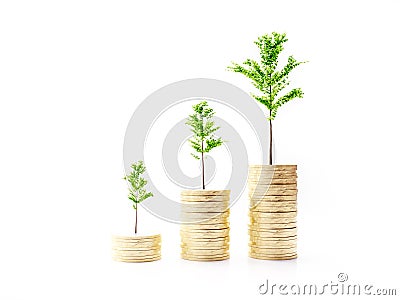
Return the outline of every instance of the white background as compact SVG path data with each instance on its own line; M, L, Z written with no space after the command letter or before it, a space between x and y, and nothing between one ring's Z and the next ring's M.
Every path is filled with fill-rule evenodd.
M267 279L277 283L326 282L335 281L338 273L345 272L353 282L373 284L378 287L398 288L399 252L399 142L399 17L400 5L398 1L79 1L5 1L0 5L0 299L130 299L156 297L206 299L236 296L243 298L258 297L258 286ZM274 31L287 32L289 40L285 53L310 62L297 70L293 77L294 86L301 86L305 93L304 99L290 103L279 111L275 124L277 163L297 163L299 171L298 260L283 262L261 261L248 259L246 231L247 214L245 197L231 211L231 260L219 263L199 263L184 261L179 258L179 226L163 222L142 211L143 226L149 224L163 234L163 260L146 264L127 264L112 262L110 256L110 238L116 223L131 226L133 217L122 176L122 150L125 128L136 106L153 91L172 82L189 78L206 77L225 80L250 92L251 84L242 76L225 70L231 60L240 61L258 54L253 42L257 36Z

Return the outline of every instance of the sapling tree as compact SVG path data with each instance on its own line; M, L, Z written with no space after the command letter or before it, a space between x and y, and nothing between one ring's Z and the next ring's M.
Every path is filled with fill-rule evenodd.
M150 197L154 196L151 192L147 192L145 188L147 182L142 175L147 170L142 160L137 162L132 164L131 167L132 171L127 175L123 179L127 181L130 184L129 189L129 193L128 197L133 203L133 207L135 210L135 226L134 231L137 235L138 211L138 204Z
M260 37L254 42L259 49L260 55L259 61L248 59L241 64L233 63L227 68L232 71L243 74L251 80L253 85L259 90L260 94L251 94L251 96L265 106L269 111L268 119L270 128L269 153L269 163L271 166L273 161L272 154L272 142L273 138L272 131L272 122L275 118L279 107L293 99L303 97L303 91L299 88L295 88L288 91L283 91L289 84L289 75L296 67L305 62L297 61L293 56L289 56L286 64L282 69L278 69L278 59L280 54L283 50L284 43L288 41L285 33L281 34L274 32L270 35L268 34Z
M202 183L202 189L205 189L205 174L204 153L208 153L214 148L222 145L223 143L222 139L215 136L214 133L221 127L215 126L215 122L213 121L213 117L215 113L212 108L208 107L208 103L205 101L204 101L192 106L194 113L188 117L186 124L190 126L193 137L189 141L191 145L195 152L191 154L194 158L201 161Z

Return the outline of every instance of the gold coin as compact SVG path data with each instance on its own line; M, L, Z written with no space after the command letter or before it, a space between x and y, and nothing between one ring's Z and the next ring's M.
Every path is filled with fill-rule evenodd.
M117 242L113 241L112 243L113 247L118 247L133 248L131 249L138 248L144 248L155 247L159 247L161 246L161 242L160 241L138 242Z
M211 202L218 202L222 203L229 202L230 200L230 196L228 195L209 195L205 194L203 195L181 195L180 199L182 200L180 201L196 202L204 203Z
M141 262L149 262L159 260L161 259L161 256L153 256L155 257L143 258L138 259L136 258L129 258L113 257L113 260L120 262L138 263Z
M257 242L251 241L247 244L250 246L251 246L259 248L290 248L297 247L297 245L296 241L278 241L272 242L274 241L269 241Z
M266 182L264 183L259 181L249 182L248 186L248 190L253 190L257 188L261 190L276 189L285 189L296 190L297 188L297 183L294 179L293 182L283 182L281 181L285 179L277 179L277 183L270 182ZM278 184L278 180L280 181Z
M123 251L145 251L160 250L161 248L160 246L150 247L127 247L115 246L115 244L112 248L112 250Z
M268 170L264 170L258 169L260 170L249 170L248 174L248 177L253 177L261 175L262 176L266 176L273 177L277 176L284 177L284 178L292 176L293 177L297 177L297 172L296 170L292 171L279 170L273 171Z
M298 255L297 254L297 252L278 253L268 252L262 253L264 252L248 252L249 255L254 255L260 257L270 257L283 258L294 256Z
M182 241L190 241L199 242L203 241L203 242L222 241L229 241L229 235L221 237L212 237L200 236L187 235L183 235L182 237L181 235Z
M186 226L205 225L203 226L212 225L225 224L229 225L229 217L226 217L222 218L213 218L205 220L203 219L192 220L189 222L182 222L182 224L180 224Z
M249 211L248 215L251 223L287 223L283 221L279 221L279 220L286 219L293 220L290 222L295 222L297 217L297 211L280 212L258 211Z
M184 249L201 250L209 249L214 250L219 250L221 249L225 251L228 251L230 246L229 244L219 245L205 244L207 245L193 245L181 244L181 248Z
M259 178L255 177L256 178L248 179L248 181L247 181L249 188L253 188L257 186L267 187L276 186L284 186L289 185L293 186L293 185L297 186L297 178L270 178L266 179L258 177Z
M297 165L264 165L256 164L252 164L250 165L249 166L249 170L256 169L274 170L297 170Z
M292 194L288 194L293 196L293 192L297 192L297 184L288 184L282 185L284 184L276 185L268 185L256 184L248 187L248 192L257 195L259 194L263 195L268 192L273 192L275 193L283 191L291 191ZM282 194L277 194L280 195Z
M111 237L114 241L131 242L143 241L154 240L161 240L161 235L159 234L155 235L147 236L119 236L115 235Z
M207 201L209 202L183 202L181 203L182 209L186 209L191 208L189 209L196 208L211 208L216 209L214 208L223 209L227 209L229 206L229 201L223 202Z
M210 234L215 235L221 235L225 236L229 235L230 228L220 229L199 229L195 230L187 229L182 229L181 227L180 232L180 233L184 234L193 235L198 235L196 236L202 235L206 235Z
M277 218L293 218L297 217L297 213L296 211L292 212L265 212L253 211L249 211L248 215L249 215L250 218L254 218L256 222L257 220L257 218L272 218L270 219Z
M296 223L297 218L296 217L288 218L261 218L261 219L256 217L254 218L250 217L250 224L256 224L254 225L263 224L283 224L292 223Z
M293 201L297 201L297 195L282 195L274 196L267 195L263 196L258 196L250 197L250 202L254 202L258 203L260 202L264 203L279 202Z
M202 257L192 256L185 254L181 254L181 258L186 260L197 261L201 261L205 262L210 261L208 262L215 261L219 261L229 259L229 254L222 256L206 257Z
M226 254L229 249L229 246L228 248L212 249L197 249L182 247L181 249L181 253L192 255L198 255L203 256L203 255L207 256L216 255L221 255Z
M156 235L140 236L139 235L133 236L123 236L115 235L111 236L115 239L130 240L135 240L150 239L154 239L161 238L161 235L159 234L154 234Z
M270 179L276 179L280 178L283 179L296 178L298 177L296 172L275 172L257 171L253 171L248 173L248 178L247 176L248 181L256 180L257 181L260 179L268 181Z
M211 218L222 218L227 217L231 214L230 213L229 209L223 212L181 212L181 217L190 217L194 218L198 217L202 218L206 217Z
M269 260L288 260L297 258L297 254L295 255L280 256L272 255L262 255L251 253L249 253L249 257L252 258L256 259Z
M225 195L229 196L230 194L230 190L182 190L181 192L181 196L193 195L197 196L196 195L204 196L202 195Z
M181 252L181 255L189 256L191 257L202 258L206 259L207 258L211 258L224 257L229 255L229 251L226 251L222 253L214 253L214 254L210 252L209 254L208 254L204 252L204 254L198 253L200 254L195 254L183 252Z
M152 248L160 248L161 246L161 242L156 242L136 243L130 242L126 243L122 242L112 242L112 247L119 247L132 249L143 248L147 249Z
M297 182L298 177L296 173L296 172L291 173L285 172L273 172L275 173L269 172L255 172L248 174L247 179L247 181L248 185L255 184L259 182L267 184L270 184L276 180L292 180Z
M193 230L202 229L208 230L215 229L224 229L229 228L229 224L227 221L226 223L208 224L185 224L181 225L181 228L188 230L195 229Z
M249 235L249 239L252 243L253 242L260 244L273 242L278 241L288 241L286 242L293 241L297 241L297 235L295 236L281 236L283 237L275 236L255 236Z
M221 210L214 209L210 208L206 208L194 210L189 210L189 207L188 209L182 210L181 211L181 216L192 216L196 215L207 216L218 216L222 214L227 213L229 216L229 208Z
M270 241L267 243L263 243L251 242L251 240L248 244L249 246L259 248L296 248L297 246L297 245L296 241Z
M259 211L249 210L248 217L249 215L250 220L257 222L259 221L260 222L264 221L271 219L293 218L297 218L297 211Z
M275 247L270 247L268 248L264 246L265 247L259 247L252 245L249 246L249 251L253 253L266 254L279 254L296 253L297 248L296 246L290 247L279 247L281 248Z
M250 234L254 237L274 237L274 236L271 235L274 233L281 235L283 232L277 230L294 230L297 228L258 228L250 227L249 225L248 231L249 229L249 234ZM295 236L292 234L288 235L286 236ZM281 236L276 236L276 237L280 237ZM290 231L286 231L284 232L288 232Z
M205 199L203 198L201 202L199 199L181 199L180 203L182 207L186 207L186 206L190 207L194 207L196 206L200 207L205 206L205 207L210 206L214 207L216 206L223 207L227 207L231 204L229 198L225 199Z
M268 208L272 208L289 207L293 207L297 208L297 201L279 201L271 202L261 201L257 201L253 207L255 210L257 207Z
M209 217L205 215L200 216L198 215L194 216L184 215L185 216L181 216L182 225L183 224L187 225L200 223L203 224L212 224L221 223L225 222L225 221L227 217L224 217L220 218L217 216L213 217Z
M297 206L295 205L289 206L285 206L277 207L279 206L273 207L268 207L260 205L257 205L257 206L250 208L249 209L250 212L261 212L270 213L289 212L297 212Z
M289 229L258 229L257 231L255 230L249 229L249 233L250 233L254 236L260 235L262 236L268 234L288 234L288 236L292 236L295 234L297 234L297 228L291 228Z
M141 251L137 250L119 250L113 249L113 254L117 255L126 256L133 256L137 257L144 256L151 256L160 253L161 249L145 250Z
M289 223L271 223L273 224L267 223L253 223L249 225L249 228L252 229L256 230L261 229L284 229L293 228L297 227L297 222L293 222Z
M250 239L256 238L260 239L275 238L282 238L297 237L297 233L279 232L273 232L275 233L263 231L263 232L258 231L248 230L248 232Z
M156 259L160 259L161 255L162 254L158 254L158 255L149 256L145 257L133 257L125 256L113 255L112 258L113 260L122 261L130 261L134 262L147 261L155 260Z
M195 234L199 233L201 234L214 233L218 233L226 235L229 234L230 229L228 226L228 228L210 229L189 229L181 227L180 231L186 233L191 233Z
M297 227L293 227L295 228L291 228L287 229L286 228L274 229L263 229L265 228L255 230L249 229L253 234L256 233L262 234L267 233L297 233Z
M260 190L254 191L249 189L248 196L250 198L257 198L269 196L282 196L286 195L291 196L296 196L297 194L297 189L292 189L294 190L289 189L285 189L284 188L280 189L269 189L264 191Z
M263 208L274 207L280 207L293 206L297 207L297 201L284 201L270 202L262 200L250 200L249 207L249 209Z
M219 248L229 247L230 243L229 241L225 241L207 242L209 241L198 242L188 241L182 240L180 244L181 246L182 247L198 249L212 249L216 248L221 249Z
M217 247L218 246L224 246L229 245L229 239L187 239L183 238L182 240L181 238L181 245L186 245L196 247L204 247L208 245Z
M223 242L225 241L214 243L216 242L191 242L181 241L181 247L191 249L191 248L206 249L216 249L214 248L221 249L225 249L227 246L229 249L229 242ZM211 248L206 248L209 247Z
M216 208L193 208L188 207L186 208L181 210L181 214L187 215L195 213L196 214L208 214L217 215L225 212L229 210L229 208L220 208L222 209Z
M289 212L297 212L297 208L294 204L294 206L272 207L270 207L266 208L261 206L254 207L256 208L251 208L250 211L251 213L255 213L259 212L264 213L270 213Z
M191 217L183 217L185 218L181 218L182 223L180 224L187 225L204 224L204 225L225 223L229 224L229 220L228 222L225 218L221 219L213 218L202 217L204 218L195 217L197 218Z
M180 235L183 238L190 238L194 239L196 238L200 239L213 238L224 238L228 236L228 234L216 233L210 233L212 232L204 233L192 233L182 232L181 230Z

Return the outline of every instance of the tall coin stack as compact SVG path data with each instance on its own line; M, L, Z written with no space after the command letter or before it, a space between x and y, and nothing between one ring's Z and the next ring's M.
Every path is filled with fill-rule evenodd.
M126 262L148 262L157 260L161 259L161 234L146 236L113 236L112 241L112 249L113 259L117 261Z
M248 184L250 204L249 213L250 220L249 229L249 256L256 259L277 260L293 259L297 257L297 224L296 220L297 214L297 165L249 165L249 171Z
M230 190L186 190L181 192L181 203L182 207L181 211L182 223L180 232L181 236L181 256L183 259L199 261L211 261L224 260L229 258L229 203Z

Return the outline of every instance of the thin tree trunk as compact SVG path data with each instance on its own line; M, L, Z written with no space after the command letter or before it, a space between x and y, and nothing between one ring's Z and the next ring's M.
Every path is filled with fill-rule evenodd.
M137 234L137 228L138 214L137 209L138 211L138 204L136 204L135 217L135 234Z
M204 191L205 187L205 177L204 162L204 156L203 149L204 151L203 146L203 140L202 142L202 146L201 144L202 151L201 155L202 167L202 188Z
M138 204L140 203L136 202L135 215L135 226L134 230L136 235L137 233L137 228L138 218L138 214L137 209L138 211ZM137 202L139 198L139 194L137 190L136 192L136 200Z
M269 150L269 165L272 165L273 158L272 155L272 143L273 139L272 134L272 121L270 118L269 122L270 129L270 133ZM271 118L272 113L271 109L270 112L270 116Z

